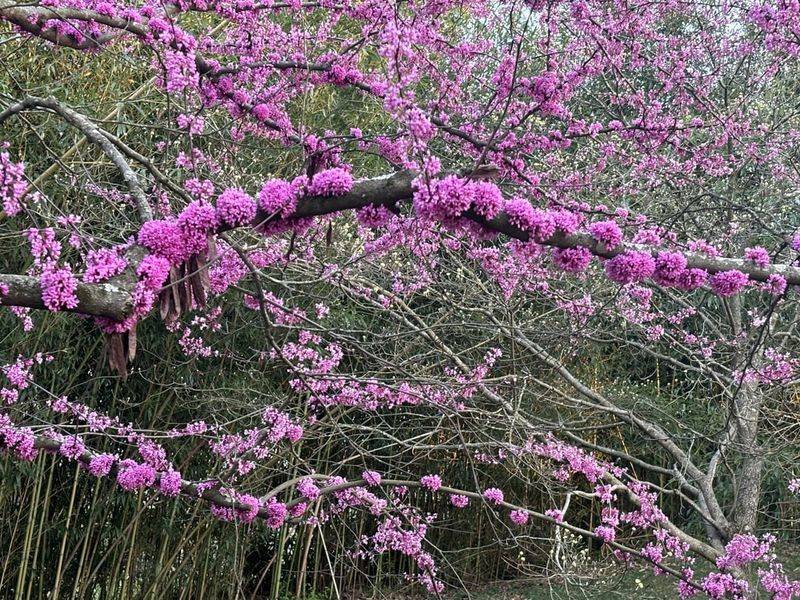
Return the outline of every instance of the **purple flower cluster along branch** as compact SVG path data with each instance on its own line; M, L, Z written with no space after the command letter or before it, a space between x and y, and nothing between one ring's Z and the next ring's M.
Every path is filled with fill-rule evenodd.
M577 534L601 548L598 560L634 561L674 580L676 597L800 599L800 587L778 557L789 526L774 506L798 502L800 430L792 395L800 377L796 328L800 279L800 221L798 211L800 115L791 100L800 54L800 4L784 0L729 2L618 0L370 0L305 2L102 0L0 0L0 57L33 53L49 66L79 56L75 77L105 91L77 89L66 73L43 98L37 80L0 87L0 323L15 347L0 348L0 450L22 462L49 460L119 491L161 501L204 501L213 519L279 534L306 528L305 565L313 536L358 515L367 525L348 538L347 559L372 568L380 555L401 556L403 580L435 597L462 581L433 540L447 538L448 520L487 523L500 548L541 555L540 537L561 553L565 535ZM175 410L134 412L129 397L116 405L85 391L100 369L126 393L145 381L147 404L166 379ZM103 344L96 369L64 347L43 348L59 326ZM522 559L503 557L509 576L532 574ZM70 167L81 143L95 159ZM69 150L50 147L67 139L81 140ZM153 357L154 339L170 350ZM94 103L117 106L106 117ZM327 583L339 593L336 568ZM48 374L74 371L74 381Z
M572 221L563 229L557 224L563 216L563 210L538 212L526 205L524 216L502 210L502 200L496 211L485 214L478 198L478 206L472 201L468 190L460 196L465 205L446 217L463 219L462 228L471 223L491 234L502 234L514 239L554 248L554 265L566 271L583 270L589 266L589 260L579 262L580 270L565 261L563 251L584 252L608 261L605 271L611 279L623 283L651 279L659 285L669 285L690 290L703 287L711 275L711 289L721 295L736 293L750 282L764 282L767 292L781 294L788 285L800 285L800 267L790 264L760 264L745 258L731 258L689 251L671 253L621 240L610 246L603 238L588 231L579 231ZM282 210L271 210L273 199L262 201L259 206L251 199L243 207L235 205L222 211L238 211L235 217L218 216L220 208L210 209L208 226L199 230L199 236L211 235L242 226L273 232L278 227L294 226L295 221L349 210L394 207L401 203L415 201L415 175L409 171L345 184L338 195L307 195L292 200L293 208L283 216ZM122 320L133 310L132 291L102 283L77 283L73 293L77 301L63 305L66 309L90 315ZM2 304L34 308L46 308L40 283L23 275L0 275L9 294L1 300ZM649 256L646 263L630 274L619 274L616 265L636 256ZM172 257L177 265L185 261L185 251L179 247L184 241L178 236L172 242L175 253ZM735 274L738 278L735 288L723 287L721 274ZM462 177L448 180L469 190L471 183ZM229 190L219 195L224 205L231 204ZM483 183L497 194L501 193L493 183ZM157 253L169 257L171 249L161 248ZM152 221L145 226L148 230L158 224ZM167 240L160 231L156 236L161 240Z

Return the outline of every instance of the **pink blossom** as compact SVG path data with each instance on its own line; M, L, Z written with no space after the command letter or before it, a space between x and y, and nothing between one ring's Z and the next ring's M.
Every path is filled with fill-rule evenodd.
M496 185L490 182L482 181L470 182L472 207L475 213L487 219L492 219L499 214L503 206L504 201L502 193Z
M42 292L42 300L49 311L57 311L67 309L75 309L78 305L78 299L76 294L78 283L69 267L63 267L45 271L41 276L40 281Z
M213 504L211 507L212 514L217 518L224 521L234 521L238 520L245 523L250 523L259 515L260 503L258 499L251 495L238 493L231 490L222 489L221 491L227 494L231 501L244 506L244 508L237 507L233 508L219 504Z
M138 243L147 248L157 255L167 259L173 265L179 264L187 258L185 248L182 231L177 222L164 220L153 220L143 224L138 234Z
M180 493L182 480L180 472L172 470L164 472L160 475L159 486L159 490L162 494L173 497L178 495Z
M72 436L63 440L59 448L59 454L67 458L74 460L79 459L85 450L85 446L80 438Z
M712 290L715 294L725 297L737 294L746 286L749 280L748 276L740 271L736 270L717 272L712 275L709 282Z
M779 296L783 294L787 287L787 281L781 274L773 273L768 278L764 285L765 289L771 294L775 296Z
M682 272L678 278L677 287L685 291L690 291L701 288L705 284L708 279L708 273L704 270L696 268L691 268Z
M568 210L555 210L550 212L557 229L565 234L572 234L578 230L582 221L582 215Z
M156 479L156 471L151 465L139 463L129 459L125 459L119 465L119 471L117 475L117 482L125 491L132 491L153 486Z
M286 520L288 515L286 504L279 502L272 497L265 506L266 510L266 522L268 527L274 529L280 528Z
M664 286L677 286L686 270L687 264L687 259L682 253L674 252L659 252L655 261L655 270L653 276L653 280L658 284Z
M108 454L99 454L93 456L90 460L88 467L89 472L96 477L100 477L108 475L117 459L114 455Z
M472 205L472 189L466 180L453 175L449 175L443 179L428 181L419 180L415 181L416 189L413 202L416 213L421 216L432 219L447 219L461 216Z
M632 251L628 251L605 262L604 266L607 275L611 280L621 284L626 284L643 280L651 276L655 270L655 262L650 254L645 252Z
M255 218L257 209L255 201L243 191L237 188L229 188L222 192L217 200L216 207L217 213L220 219L225 223L233 227L242 226L248 224Z
M188 205L178 217L177 221L181 231L181 251L184 260L190 256L204 252L207 248L208 236L214 233L220 223L216 210L207 202L200 200L195 200Z
M621 243L623 235L621 230L615 221L608 220L593 223L589 225L587 229L593 238L605 245L609 249L613 249Z
M518 526L522 526L528 523L529 515L527 511L523 510L512 510L509 516L512 522Z
M365 471L362 473L362 477L369 486L379 486L381 483L381 476L379 472L373 471Z
M126 259L120 256L118 252L112 248L101 248L101 249L90 251L87 255L85 260L86 264L86 269L83 276L83 281L89 283L94 283L107 280L121 273L127 265Z
M340 167L335 167L315 174L308 188L308 194L312 196L334 196L343 195L349 192L353 186L353 178L350 172Z
M469 503L469 498L466 496L458 494L450 494L450 501L453 506L457 508L462 508L466 507Z
M314 500L318 498L320 494L320 490L312 478L304 478L297 483L297 490L300 495L310 500Z
M359 223L365 227L374 228L385 227L391 222L395 215L389 209L384 206L377 206L369 205L357 210L356 217Z
M433 492L438 491L442 484L440 476L433 474L423 476L420 480L422 487L426 488Z
M501 504L504 500L504 495L501 489L495 488L488 488L483 492L483 496L486 500L495 504Z
M265 122L269 120L271 116L272 111L268 105L262 103L260 104L256 104L252 109L252 113L258 121Z
M9 153L5 149L9 146L3 143L0 147L3 151L0 154L0 203L4 212L10 217L17 215L22 209L22 200L27 189L27 183L24 176L24 165L22 162L16 163L11 162Z
M745 255L746 260L750 261L760 268L765 268L769 265L771 261L769 253L765 248L758 246L754 247L746 248Z
M560 510L556 509L549 509L545 511L545 515L553 519L559 523L563 522L564 517L564 513Z
M505 207L505 211L511 224L519 229L528 233L533 241L540 242L547 240L555 233L556 227L555 222L551 214L534 208L529 202L521 198L513 198L506 203Z
M258 200L259 208L268 216L275 214L280 215L284 219L295 212L297 200L297 190L292 184L284 180L278 179L274 179L266 181L258 195Z
M730 594L733 598L741 598L745 597L749 590L749 585L746 581L735 578L732 574L726 573L712 572L702 580L701 585L704 592L711 598L715 600L721 599L726 597Z
M595 535L604 541L609 542L614 540L616 536L616 532L614 528L606 525L601 525L596 527L594 531Z
M716 560L716 564L719 569L725 569L729 570L738 567L760 560L771 552L775 540L774 536L767 534L760 540L753 535L747 534L735 534L725 546L725 554Z
M199 115L195 115L179 114L176 120L179 128L186 130L192 135L197 135L203 133L205 126L205 121L203 117Z
M573 248L554 248L552 251L553 263L560 269L570 272L580 272L586 269L592 258L592 253L587 249L581 246Z

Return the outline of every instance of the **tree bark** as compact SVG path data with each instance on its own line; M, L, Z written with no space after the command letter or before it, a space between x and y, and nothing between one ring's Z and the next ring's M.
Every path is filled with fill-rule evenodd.
M741 460L737 473L733 512L733 521L736 531L740 533L751 533L756 530L761 493L761 485L763 476L764 458L762 448L758 445L759 417L763 396L756 383L749 383L743 385L734 402L737 434L735 447L740 455Z

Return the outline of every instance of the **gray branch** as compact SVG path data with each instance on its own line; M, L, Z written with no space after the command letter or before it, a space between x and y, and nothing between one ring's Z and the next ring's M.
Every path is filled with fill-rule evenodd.
M119 321L124 319L133 306L131 294L126 290L109 283L97 283L91 284L79 283L76 292L78 303L77 307L73 309L64 309L72 312L95 316L107 317ZM0 306L16 306L40 309L46 308L42 298L42 292L39 280L35 277L12 274L0 274L0 288L8 288L8 294L0 293Z
M298 218L319 216L371 206L392 207L399 203L411 201L413 194L412 182L416 174L409 171L402 171L391 175L357 181L349 193L333 197L314 196L301 199L293 216ZM738 269L756 281L766 281L769 276L776 273L784 276L790 285L800 285L800 268L783 264L771 265L763 269L746 260L721 257L715 258L693 253L686 253L688 267L700 268L712 273L734 269ZM77 311L85 314L123 318L132 307L129 293L113 286L117 293L110 295L102 291L92 292L96 288L107 284L82 284L78 287L85 300ZM647 251L656 254L659 250L630 244L623 244L610 251L587 234L578 233L567 235L558 233L540 243L549 246L563 248L584 247L600 258L610 258L630 250ZM491 230L522 241L529 241L528 233L511 225L507 214L502 213L489 221L469 211L464 216ZM10 294L3 300L3 304L42 308L41 295L34 293L30 280L21 293L15 288L31 278L22 277L8 282ZM248 227L254 228L277 220L279 216L259 211ZM221 226L218 233L234 229L229 226ZM17 277L4 274L2 278ZM109 302L118 302L113 308Z
M5 109L0 115L0 125L10 117L26 110L37 109L46 109L57 113L65 120L79 130L105 153L117 168L122 176L136 204L140 220L144 222L152 220L152 212L145 193L139 182L138 177L116 145L107 137L101 129L88 118L53 98L43 98L31 96Z

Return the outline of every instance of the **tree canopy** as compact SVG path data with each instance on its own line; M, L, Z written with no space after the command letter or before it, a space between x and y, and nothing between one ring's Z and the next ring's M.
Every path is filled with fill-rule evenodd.
M224 1L0 0L0 340L0 445L6 456L0 508L28 525L1 525L9 546L0 581L18 597L29 597L34 586L74 597L277 597L329 586L336 595L387 575L437 597L484 572L481 554L498 551L504 562L489 565L490 576L567 575L559 560L569 534L621 564L641 563L674 582L675 597L791 599L800 589L775 548L789 538L800 485L797 404L798 220L800 5L794 2L603 1ZM136 536L140 526L157 543L115 554L111 531ZM170 568L204 575L185 588L169 577ZM209 561L232 574L228 581L206 583ZM61 514L60 537L42 534L47 515Z

